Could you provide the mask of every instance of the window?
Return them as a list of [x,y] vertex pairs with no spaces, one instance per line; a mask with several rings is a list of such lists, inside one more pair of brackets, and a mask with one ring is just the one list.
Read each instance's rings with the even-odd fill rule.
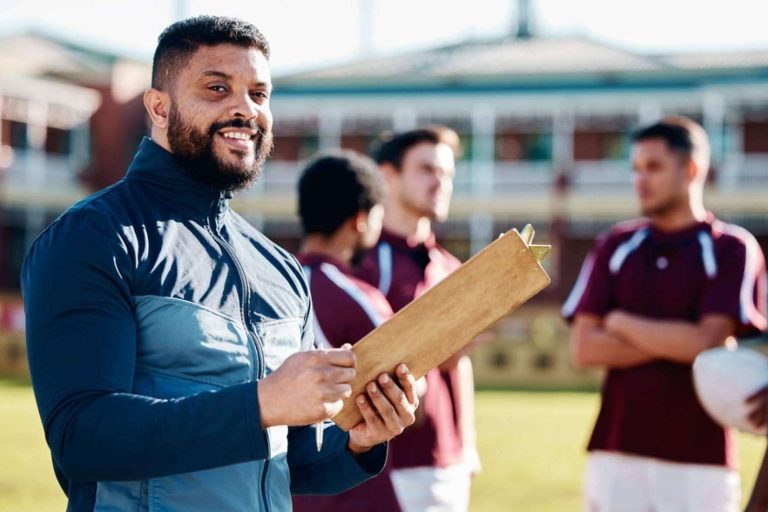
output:
[[614,131],[586,130],[577,130],[574,135],[574,158],[578,161],[611,160],[619,160],[628,158],[629,152],[629,137],[627,133]]
[[550,161],[552,157],[552,135],[549,133],[528,133],[510,132],[506,132],[497,134],[495,146],[495,160],[503,162],[526,161],[533,161],[537,162]]

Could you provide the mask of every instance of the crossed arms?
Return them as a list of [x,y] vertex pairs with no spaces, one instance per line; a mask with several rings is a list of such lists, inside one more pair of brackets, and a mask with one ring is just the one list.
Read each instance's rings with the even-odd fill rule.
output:
[[570,342],[574,361],[579,367],[600,367],[623,368],[661,359],[682,363],[691,363],[699,353],[713,347],[724,345],[727,339],[735,333],[735,321],[727,315],[715,314],[707,314],[698,322],[652,319],[620,310],[614,310],[602,317],[586,313],[577,313],[572,326]]

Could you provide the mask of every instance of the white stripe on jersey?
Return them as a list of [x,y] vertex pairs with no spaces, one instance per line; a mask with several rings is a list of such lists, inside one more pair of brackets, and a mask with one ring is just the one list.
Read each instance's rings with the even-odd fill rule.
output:
[[[319,348],[333,348],[323,331],[313,309],[311,313],[315,338],[315,345]],[[310,267],[306,265],[302,267],[311,291],[311,281],[312,271]]]
[[714,279],[717,275],[718,269],[713,246],[713,241],[710,233],[706,231],[700,231],[698,234],[698,238],[701,248],[701,255],[706,274],[709,279]]
[[356,285],[336,267],[327,263],[321,263],[320,269],[333,283],[348,294],[360,306],[370,319],[374,326],[379,326],[384,320],[379,314],[370,300],[360,289],[357,285]]
[[761,249],[752,234],[745,229],[739,226],[729,224],[721,223],[722,231],[741,240],[745,245],[745,263],[742,281],[740,291],[740,303],[741,321],[745,324],[751,323],[751,318],[757,316],[762,318],[762,313],[758,311],[754,303],[754,289],[759,271],[760,258],[759,257]]
[[393,265],[392,249],[389,243],[383,242],[378,247],[378,265],[380,273],[380,278],[378,288],[384,296],[388,295],[391,285]]
[[624,262],[628,256],[638,248],[647,237],[649,233],[648,227],[643,229],[639,230],[628,240],[619,245],[613,254],[609,262],[609,268],[611,273],[615,275],[619,272]]
[[583,264],[573,289],[562,307],[561,312],[562,316],[569,319],[574,313],[583,296],[592,273],[595,258],[594,253],[590,253],[585,260]]

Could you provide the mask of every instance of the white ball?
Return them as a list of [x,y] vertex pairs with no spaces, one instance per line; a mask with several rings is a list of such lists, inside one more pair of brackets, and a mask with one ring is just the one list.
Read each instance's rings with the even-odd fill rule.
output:
[[729,348],[721,347],[702,352],[695,360],[693,366],[693,378],[697,395],[704,408],[716,422],[725,427],[732,427],[742,431],[760,435],[766,435],[766,428],[757,428],[749,421],[748,417],[754,406],[750,406],[745,402],[749,396],[768,385],[768,359],[757,351],[745,348]]

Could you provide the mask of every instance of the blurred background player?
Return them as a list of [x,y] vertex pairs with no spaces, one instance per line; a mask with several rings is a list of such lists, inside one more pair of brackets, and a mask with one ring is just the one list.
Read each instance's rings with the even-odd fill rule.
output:
[[[445,127],[428,127],[394,135],[380,146],[376,158],[387,184],[387,193],[384,203],[384,227],[380,241],[374,249],[365,254],[359,274],[384,294],[396,313],[457,268],[461,262],[436,242],[431,223],[446,220],[452,195],[455,170],[454,159],[459,150],[459,138],[455,132]],[[472,367],[468,357],[459,353],[428,374],[419,382],[423,393],[416,423],[404,433],[400,442],[391,444],[390,459],[392,467],[391,477],[401,507],[404,511],[443,510],[462,511],[468,508],[472,472],[480,468],[475,443],[474,418],[474,393]]]
[[[364,249],[373,247],[378,240],[382,229],[384,184],[376,165],[370,158],[351,151],[339,151],[318,157],[305,168],[298,185],[299,214],[305,236],[299,258],[309,282],[315,312],[314,323],[316,342],[319,346],[339,348],[346,343],[355,343],[392,315],[391,307],[378,289],[352,275],[352,265],[358,260]],[[303,496],[292,498],[296,512],[397,512],[399,508],[386,468],[379,476],[348,492],[337,496]]]
[[740,227],[719,222],[703,205],[703,191],[709,165],[709,144],[703,128],[687,118],[668,118],[634,134],[632,156],[635,191],[645,219],[631,221],[614,226],[598,240],[563,308],[563,316],[572,321],[571,342],[575,362],[581,366],[606,368],[601,408],[589,445],[585,491],[586,509],[602,511],[669,510],[738,511],[740,494],[734,440],[705,413],[694,394],[690,365],[700,351],[723,344],[730,336],[751,334],[766,327],[765,304],[765,262],[760,248],[750,233]]

